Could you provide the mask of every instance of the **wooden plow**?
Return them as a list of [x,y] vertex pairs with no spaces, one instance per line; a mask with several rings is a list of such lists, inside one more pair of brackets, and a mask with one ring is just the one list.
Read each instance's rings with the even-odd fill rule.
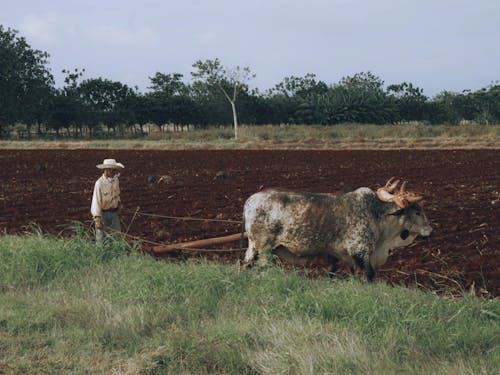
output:
[[235,241],[242,238],[246,238],[247,236],[246,232],[219,237],[209,238],[187,242],[179,243],[164,245],[156,245],[152,247],[152,252],[155,254],[162,254],[170,252],[177,250],[188,249],[223,244]]

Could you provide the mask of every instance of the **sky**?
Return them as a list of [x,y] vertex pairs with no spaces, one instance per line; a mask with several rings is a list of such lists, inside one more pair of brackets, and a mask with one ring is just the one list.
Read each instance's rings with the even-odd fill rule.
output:
[[303,76],[309,73],[328,84],[338,83],[343,77],[369,71],[382,79],[386,85],[409,82],[423,89],[425,95],[431,97],[445,91],[478,90],[500,80],[500,1],[494,0],[162,0],[0,0],[0,25],[20,31],[19,35],[25,37],[32,48],[48,52],[50,56],[48,65],[59,87],[63,85],[63,69],[86,69],[84,78],[102,78],[118,81],[146,92],[155,73],[182,73],[186,83],[191,81],[192,64],[198,60],[217,59],[227,68],[248,66],[256,76],[249,84],[263,92],[290,76]]

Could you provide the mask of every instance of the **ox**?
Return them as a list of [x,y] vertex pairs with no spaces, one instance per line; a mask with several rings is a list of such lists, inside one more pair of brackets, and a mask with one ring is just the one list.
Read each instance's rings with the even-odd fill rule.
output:
[[248,248],[245,254],[243,265],[249,267],[256,261],[258,265],[264,265],[273,254],[293,264],[304,264],[313,257],[319,255],[326,255],[330,264],[330,274],[334,275],[339,260],[350,266],[353,271],[357,266],[363,271],[369,281],[373,281],[376,270],[386,262],[391,249],[408,245],[418,236],[429,236],[432,230],[420,204],[421,196],[405,191],[405,183],[396,191],[399,180],[394,182],[391,178],[385,186],[375,192],[366,187],[338,196],[327,194],[265,190],[250,196],[244,206],[244,225],[248,238]]

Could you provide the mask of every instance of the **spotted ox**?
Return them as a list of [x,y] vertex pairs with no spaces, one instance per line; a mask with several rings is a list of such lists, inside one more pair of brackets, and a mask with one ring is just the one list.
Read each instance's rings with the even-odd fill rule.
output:
[[386,185],[375,192],[366,187],[338,196],[327,194],[266,190],[257,193],[248,198],[244,206],[244,227],[247,233],[249,244],[244,259],[243,265],[248,267],[254,264],[261,265],[265,264],[273,254],[293,264],[303,264],[312,257],[319,255],[326,255],[331,265],[330,269],[332,274],[336,271],[338,259],[353,268],[358,267],[363,270],[368,280],[372,281],[376,270],[386,262],[391,249],[408,245],[418,236],[429,236],[432,230],[420,204],[422,197],[405,191],[403,186],[396,192],[398,182],[391,179]]

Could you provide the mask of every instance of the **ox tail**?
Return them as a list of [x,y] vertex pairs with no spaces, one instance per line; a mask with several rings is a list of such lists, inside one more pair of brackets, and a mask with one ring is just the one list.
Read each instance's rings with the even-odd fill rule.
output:
[[245,219],[243,215],[243,218],[241,228],[240,246],[240,255],[243,251],[243,246],[245,230]]

